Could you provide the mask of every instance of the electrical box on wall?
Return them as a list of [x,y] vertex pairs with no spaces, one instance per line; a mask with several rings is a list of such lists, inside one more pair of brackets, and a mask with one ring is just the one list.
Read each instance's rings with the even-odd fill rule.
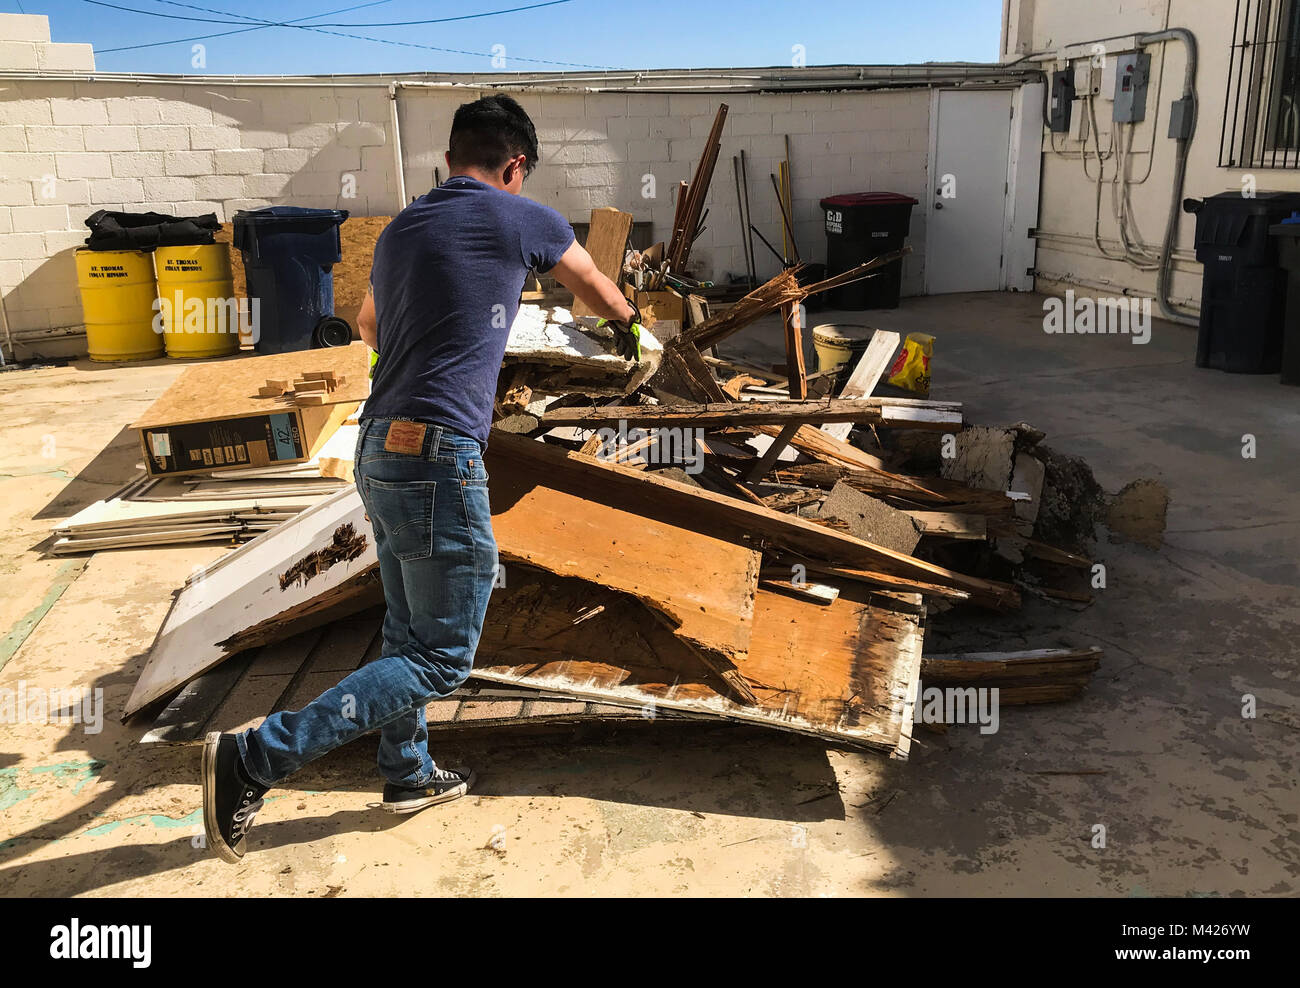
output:
[[1193,98],[1185,97],[1171,102],[1168,134],[1170,138],[1178,140],[1190,140],[1192,136],[1195,115]]
[[1100,92],[1101,80],[1101,69],[1094,65],[1092,59],[1085,58],[1076,60],[1073,64],[1073,84],[1076,97],[1096,96]]
[[1151,59],[1148,53],[1126,53],[1116,56],[1113,120],[1117,122],[1138,122],[1144,120],[1145,116]]
[[1052,72],[1048,118],[1049,130],[1053,133],[1069,133],[1070,127],[1072,101],[1074,97],[1073,75],[1069,70]]

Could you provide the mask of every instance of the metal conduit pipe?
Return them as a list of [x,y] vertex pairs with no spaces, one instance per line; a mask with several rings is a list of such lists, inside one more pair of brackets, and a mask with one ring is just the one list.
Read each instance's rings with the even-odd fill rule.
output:
[[1170,28],[1152,34],[1140,36],[1138,40],[1142,45],[1172,41],[1180,41],[1186,49],[1186,62],[1183,93],[1183,99],[1190,99],[1191,113],[1187,138],[1177,138],[1175,178],[1170,210],[1164,238],[1160,268],[1158,272],[1156,298],[1164,317],[1171,321],[1190,326],[1199,326],[1199,320],[1188,311],[1177,307],[1169,298],[1172,276],[1173,256],[1180,218],[1190,142],[1194,136],[1199,108],[1195,88],[1198,54],[1195,36],[1189,30],[1182,28]]

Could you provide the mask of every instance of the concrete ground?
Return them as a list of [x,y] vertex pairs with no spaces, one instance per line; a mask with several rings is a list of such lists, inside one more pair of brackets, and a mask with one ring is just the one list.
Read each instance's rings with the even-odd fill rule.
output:
[[[1080,612],[1034,599],[1018,614],[987,619],[988,648],[1103,645],[1105,661],[1081,699],[1062,705],[1004,709],[997,734],[957,727],[942,735],[918,731],[911,762],[896,763],[773,732],[658,724],[600,739],[463,735],[434,753],[442,763],[472,762],[482,781],[471,798],[398,821],[366,808],[379,792],[371,738],[336,751],[269,796],[242,866],[224,864],[196,845],[201,834],[197,749],[136,745],[141,729],[116,720],[168,605],[171,590],[221,549],[181,548],[102,552],[83,561],[43,557],[49,524],[119,486],[139,457],[126,425],[172,380],[178,365],[77,366],[0,374],[0,490],[5,522],[0,534],[0,689],[102,687],[107,714],[98,734],[74,724],[5,724],[0,745],[0,893],[36,895],[722,895],[1289,895],[1300,887],[1300,800],[1296,788],[1300,702],[1300,571],[1300,393],[1268,377],[1233,376],[1194,368],[1195,332],[1159,322],[1147,346],[1125,338],[1045,335],[1040,296],[980,295],[906,300],[898,312],[845,314],[842,320],[935,334],[934,397],[964,401],[970,422],[1036,424],[1059,451],[1085,456],[1108,491],[1147,476],[1169,487],[1168,533],[1158,549],[1103,539],[1095,551],[1109,577],[1095,604]],[[769,321],[726,351],[781,361],[779,329]],[[1255,718],[1242,717],[1246,693],[1258,704]],[[1255,437],[1255,457],[1242,457],[1244,435]]]

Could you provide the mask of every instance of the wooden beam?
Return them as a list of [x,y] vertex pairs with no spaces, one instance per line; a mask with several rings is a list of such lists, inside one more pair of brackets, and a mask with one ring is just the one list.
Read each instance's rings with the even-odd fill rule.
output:
[[987,516],[938,511],[920,511],[910,510],[905,513],[915,521],[924,535],[967,540],[985,540],[988,536]]
[[867,398],[761,402],[715,402],[667,405],[610,405],[598,407],[569,407],[547,410],[541,417],[542,425],[589,427],[623,422],[628,426],[695,427],[747,426],[809,424],[825,421],[891,424],[900,421],[922,428],[950,429],[961,424],[960,406],[951,403],[927,402],[902,399]]
[[781,308],[786,347],[787,371],[789,378],[788,391],[792,400],[801,401],[807,398],[807,382],[803,343],[801,305],[797,302],[786,302]]
[[781,452],[789,445],[790,441],[802,426],[797,422],[791,422],[783,427],[779,435],[775,438],[747,476],[747,481],[753,483],[761,479],[776,462]]

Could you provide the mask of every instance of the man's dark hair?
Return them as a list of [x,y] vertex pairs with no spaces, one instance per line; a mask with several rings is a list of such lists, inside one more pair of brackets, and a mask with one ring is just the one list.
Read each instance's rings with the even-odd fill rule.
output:
[[515,99],[505,94],[494,94],[460,106],[454,116],[449,141],[449,161],[453,168],[470,166],[492,171],[503,167],[509,159],[521,154],[526,156],[525,175],[530,174],[539,157],[535,127],[527,114]]

